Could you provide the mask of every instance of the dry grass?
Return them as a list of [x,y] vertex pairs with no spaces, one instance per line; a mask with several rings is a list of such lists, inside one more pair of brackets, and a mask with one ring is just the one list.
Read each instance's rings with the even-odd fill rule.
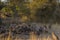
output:
[[[26,40],[57,40],[58,40],[58,39],[54,32],[51,33],[52,36],[50,37],[51,36],[45,37],[46,36],[42,37],[37,37],[35,33],[33,32],[31,32],[30,35],[29,39]],[[4,37],[0,38],[0,40],[25,40],[25,39],[20,38],[22,37],[17,37],[17,35],[15,39],[12,38],[11,33],[10,31],[8,37]]]

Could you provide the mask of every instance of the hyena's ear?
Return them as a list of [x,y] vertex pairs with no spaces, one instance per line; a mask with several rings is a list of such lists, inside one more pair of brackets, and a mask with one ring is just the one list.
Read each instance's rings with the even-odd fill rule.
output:
[[52,31],[52,36],[53,40],[59,40],[58,36],[53,32]]

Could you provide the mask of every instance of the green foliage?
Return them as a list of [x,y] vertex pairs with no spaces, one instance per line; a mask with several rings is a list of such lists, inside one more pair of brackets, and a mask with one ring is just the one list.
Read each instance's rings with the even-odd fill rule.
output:
[[[26,22],[30,21],[34,22],[32,21],[37,22],[50,22],[48,21],[52,19],[53,20],[54,20],[54,16],[55,16],[56,19],[60,18],[60,17],[53,14],[56,14],[54,12],[57,5],[55,0],[50,1],[52,0],[48,1],[50,0],[35,0],[34,2],[34,0],[31,2],[26,2],[23,0],[10,0],[10,2],[8,2],[8,4],[1,10],[3,13],[4,14],[8,14],[12,16],[10,17],[18,18],[16,17],[20,17],[20,20],[24,21],[28,21]],[[2,3],[2,5],[3,5],[3,4]]]
[[1,10],[6,16],[8,14],[12,16],[13,16],[13,12],[9,7],[5,7]]

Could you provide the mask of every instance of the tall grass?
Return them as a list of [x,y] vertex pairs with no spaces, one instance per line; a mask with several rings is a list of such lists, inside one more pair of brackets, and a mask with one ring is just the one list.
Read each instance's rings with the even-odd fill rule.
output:
[[11,31],[10,31],[8,36],[7,39],[8,40],[12,40],[11,35]]
[[[58,39],[54,32],[51,33],[52,36],[50,37],[51,36],[45,37],[46,36],[41,37],[37,37],[37,35],[33,32],[31,32],[29,38],[27,39],[26,40],[58,40]],[[8,37],[0,37],[0,40],[25,40],[25,39],[20,38],[22,37],[17,37],[17,35],[15,39],[11,38],[14,37],[10,34],[12,33],[10,31]]]

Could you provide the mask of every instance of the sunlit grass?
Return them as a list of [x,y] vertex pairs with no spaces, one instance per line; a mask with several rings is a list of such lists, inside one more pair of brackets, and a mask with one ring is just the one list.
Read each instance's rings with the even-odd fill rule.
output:
[[37,36],[33,33],[35,32],[31,32],[30,35],[30,36],[29,40],[37,40]]
[[8,34],[7,40],[12,40],[11,36],[11,32],[9,32],[9,36]]
[[[33,32],[31,32],[29,38],[27,40],[58,40],[58,39],[54,32],[51,33],[52,36],[50,37],[51,36],[44,37],[46,36],[41,37],[37,37],[37,35]],[[14,37],[10,34],[12,33],[10,31],[9,34],[7,37],[1,37],[0,35],[0,40],[26,40],[21,38],[22,37],[17,37],[16,35],[15,39],[11,38]]]

